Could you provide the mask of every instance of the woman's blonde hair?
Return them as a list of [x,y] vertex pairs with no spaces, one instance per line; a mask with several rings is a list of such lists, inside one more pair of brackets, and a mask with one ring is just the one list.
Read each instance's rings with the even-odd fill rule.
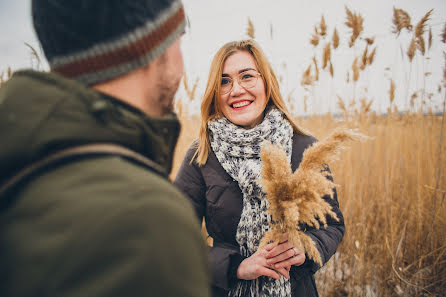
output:
[[263,52],[255,41],[251,39],[249,40],[234,41],[227,43],[220,48],[215,55],[211,65],[207,84],[201,107],[201,122],[199,136],[198,147],[192,160],[195,160],[199,166],[204,165],[208,158],[211,147],[210,148],[209,131],[207,125],[208,121],[213,119],[218,116],[223,116],[219,107],[218,100],[220,93],[221,81],[223,66],[227,58],[239,51],[245,51],[251,54],[255,61],[257,68],[265,84],[266,98],[268,98],[268,105],[272,104],[282,111],[292,126],[294,131],[300,134],[308,135],[303,129],[299,128],[297,124],[293,121],[280,93],[279,86],[276,76],[273,71],[271,66]]

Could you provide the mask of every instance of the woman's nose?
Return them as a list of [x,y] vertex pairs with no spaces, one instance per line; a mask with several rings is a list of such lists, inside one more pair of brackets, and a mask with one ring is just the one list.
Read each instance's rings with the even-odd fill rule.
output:
[[245,92],[246,90],[239,84],[238,80],[234,80],[233,82],[233,86],[231,91],[231,95],[234,96],[236,96],[240,94]]

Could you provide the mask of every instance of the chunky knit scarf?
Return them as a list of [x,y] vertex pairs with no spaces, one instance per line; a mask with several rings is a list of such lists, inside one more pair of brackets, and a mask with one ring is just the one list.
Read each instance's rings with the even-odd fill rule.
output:
[[[266,212],[268,204],[259,182],[261,169],[260,150],[265,141],[269,141],[276,145],[280,145],[286,152],[289,162],[291,158],[292,140],[293,131],[292,127],[279,109],[273,107],[267,110],[263,122],[253,128],[248,130],[235,125],[225,118],[218,118],[209,122],[210,137],[211,147],[220,163],[225,170],[233,179],[237,181],[243,195],[243,208],[240,221],[237,228],[236,239],[240,246],[240,252],[244,257],[248,257],[255,253],[263,236],[269,229],[270,215]],[[263,276],[251,281],[240,280],[229,292],[229,296],[239,297],[244,296],[259,296],[278,297],[291,296],[290,281],[282,277],[278,280]]]

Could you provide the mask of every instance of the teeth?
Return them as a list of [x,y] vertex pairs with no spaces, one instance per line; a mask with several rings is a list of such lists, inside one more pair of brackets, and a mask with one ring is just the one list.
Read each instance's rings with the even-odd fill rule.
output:
[[233,104],[233,108],[239,108],[247,105],[250,104],[250,101],[242,101],[244,102],[240,102]]

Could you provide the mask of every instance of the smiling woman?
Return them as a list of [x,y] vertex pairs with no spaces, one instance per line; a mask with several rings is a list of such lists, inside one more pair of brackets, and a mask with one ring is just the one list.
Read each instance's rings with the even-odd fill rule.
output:
[[239,51],[228,57],[224,64],[220,90],[221,92],[218,103],[223,114],[228,120],[237,125],[247,128],[253,128],[262,121],[265,108],[267,103],[265,91],[265,86],[263,80],[258,79],[259,75],[254,59],[250,53],[245,51]]
[[[214,297],[221,296],[317,296],[313,275],[320,267],[289,241],[287,234],[281,234],[283,240],[278,244],[269,244],[259,249],[260,240],[270,228],[271,216],[267,211],[268,203],[259,181],[262,164],[260,157],[261,148],[266,141],[283,148],[294,171],[298,167],[305,149],[317,140],[307,135],[292,120],[281,96],[275,74],[257,43],[251,40],[226,43],[216,54],[211,65],[211,69],[201,108],[201,127],[199,139],[190,147],[176,176],[175,183],[190,199],[200,222],[205,218],[207,230],[213,241],[209,256],[212,270],[212,293]],[[344,226],[336,195],[333,200],[326,197],[340,221],[329,220],[327,229],[306,228],[306,232],[314,241],[325,263],[333,255],[343,236]]]

